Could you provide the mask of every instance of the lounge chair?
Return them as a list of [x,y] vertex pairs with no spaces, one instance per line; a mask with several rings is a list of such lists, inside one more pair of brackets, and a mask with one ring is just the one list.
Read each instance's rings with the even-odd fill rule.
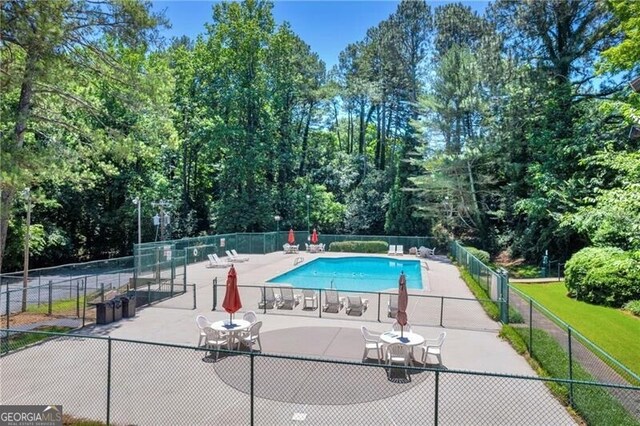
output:
[[206,339],[206,335],[204,332],[204,328],[206,327],[210,327],[211,323],[206,317],[202,315],[198,315],[196,318],[196,322],[200,332],[200,337],[198,343],[198,347],[200,347],[202,343],[203,340]]
[[335,290],[324,290],[325,298],[325,303],[323,307],[323,312],[331,312],[338,313],[342,309],[343,305],[340,299],[339,293]]
[[365,341],[365,346],[363,356],[363,361],[368,358],[368,352],[372,350],[376,350],[377,359],[379,364],[382,360],[383,356],[383,350],[382,343],[380,339],[380,336],[370,332],[365,326],[362,326],[361,329],[362,334]]
[[394,245],[389,245],[388,254],[389,255],[395,255],[396,253],[396,246]]
[[444,341],[446,337],[446,332],[441,332],[438,338],[436,339],[425,340],[424,345],[420,347],[422,351],[422,362],[425,367],[428,355],[432,355],[436,357],[438,361],[438,365],[442,365],[441,352],[442,346]]
[[252,353],[253,350],[253,344],[257,343],[260,351],[262,351],[259,332],[262,325],[262,321],[257,321],[251,325],[248,331],[242,333],[239,337],[239,343],[243,344],[247,346]]
[[303,310],[309,308],[313,310],[317,308],[318,304],[318,300],[316,292],[313,290],[303,290]]
[[[394,364],[400,364],[408,368],[410,361],[410,352],[409,347],[400,343],[392,343],[387,347],[386,356],[386,363],[389,367]],[[406,378],[408,379],[408,373],[406,368],[404,370]]]
[[292,287],[280,287],[281,297],[277,305],[277,309],[293,309],[299,302],[298,297],[294,295]]
[[362,315],[366,310],[368,306],[368,299],[362,299],[361,296],[347,296],[347,302],[346,313],[349,315],[353,314],[358,315]]
[[418,253],[420,257],[424,257],[425,258],[430,256],[434,256],[436,248],[430,249],[423,246],[422,246],[418,249]]
[[403,245],[397,245],[396,248],[396,255],[403,255],[404,253]]
[[395,318],[397,314],[398,308],[398,295],[394,294],[390,294],[392,295],[389,295],[388,308],[388,317],[391,318]]
[[235,259],[231,252],[227,250],[225,252],[227,256],[226,259],[227,262],[240,262],[239,260]]
[[258,309],[271,309],[275,307],[276,303],[276,299],[273,287],[268,286],[260,288],[261,292],[261,297],[258,304]]
[[251,259],[247,256],[240,256],[235,249],[231,249],[231,253],[233,257],[234,260],[238,262],[243,262],[248,261]]
[[223,263],[219,257],[215,254],[209,254],[208,256],[210,264],[206,266],[208,267],[206,268],[223,268],[230,267],[232,263]]

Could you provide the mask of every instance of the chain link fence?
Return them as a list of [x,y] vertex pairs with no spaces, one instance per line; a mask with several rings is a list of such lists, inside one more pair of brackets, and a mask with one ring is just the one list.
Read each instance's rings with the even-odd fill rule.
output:
[[[631,404],[640,397],[640,388],[590,382],[449,370],[397,365],[391,367],[374,363],[361,363],[220,350],[216,353],[203,348],[142,342],[83,335],[61,335],[33,332],[33,336],[49,338],[25,349],[17,350],[20,343],[5,338],[1,345],[0,378],[3,383],[0,404],[27,404],[39,401],[62,404],[64,412],[76,418],[116,424],[157,425],[200,425],[211,424],[240,425],[269,425],[301,422],[314,425],[339,424],[393,424],[404,425],[427,424],[540,424],[569,425],[577,422],[551,394],[549,387],[572,386],[576,395],[588,398],[590,393],[616,390]],[[620,424],[634,424],[635,419],[624,414],[618,402],[611,400],[611,406],[602,409]]]

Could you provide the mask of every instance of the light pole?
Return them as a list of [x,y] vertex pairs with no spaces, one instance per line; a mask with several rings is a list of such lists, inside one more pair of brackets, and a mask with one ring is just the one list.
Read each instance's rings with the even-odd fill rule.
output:
[[308,232],[310,232],[310,200],[311,196],[308,194],[306,195],[307,203],[307,224]]
[[153,222],[156,227],[156,242],[157,240],[158,226],[160,229],[160,240],[163,241],[165,240],[165,235],[166,227],[170,222],[170,218],[169,214],[165,213],[164,208],[172,206],[170,203],[164,200],[160,200],[159,202],[153,202],[151,206],[159,207],[160,212],[153,217]]
[[141,243],[141,201],[140,197],[137,197],[133,199],[133,203],[137,205],[137,223],[138,241],[138,245],[142,244]]
[[[31,203],[30,188],[25,188],[23,194],[25,198],[26,202],[26,222],[25,233],[24,242],[25,240],[24,249],[24,258],[23,285],[22,312],[25,312],[27,307],[27,300],[28,278],[29,267],[30,245],[30,233],[31,211]],[[9,295],[7,292],[7,298]]]
[[276,215],[275,214],[274,219],[276,222],[277,227],[277,231],[275,232],[279,233],[279,223],[282,219],[283,218],[279,215]]

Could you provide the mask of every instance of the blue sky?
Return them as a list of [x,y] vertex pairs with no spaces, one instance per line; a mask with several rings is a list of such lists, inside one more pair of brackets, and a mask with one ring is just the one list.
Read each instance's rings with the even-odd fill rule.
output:
[[[312,48],[327,65],[327,70],[337,63],[339,53],[349,44],[364,39],[367,30],[388,17],[395,11],[399,2],[390,0],[382,1],[309,1],[281,0],[274,2],[273,13],[276,23],[289,22],[294,32]],[[172,24],[172,28],[163,31],[165,38],[186,35],[192,38],[205,32],[204,24],[211,21],[211,13],[213,1],[154,1],[153,6],[156,11],[165,11],[166,16]],[[461,3],[471,6],[481,14],[488,2],[483,1],[465,1]],[[448,3],[448,1],[427,1],[432,8]]]

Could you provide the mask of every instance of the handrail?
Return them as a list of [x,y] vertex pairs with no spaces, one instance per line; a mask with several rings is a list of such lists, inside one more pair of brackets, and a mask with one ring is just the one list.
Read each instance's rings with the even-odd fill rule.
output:
[[294,260],[294,262],[293,266],[295,266],[299,264],[304,262],[304,257],[300,257],[302,256],[298,257]]

